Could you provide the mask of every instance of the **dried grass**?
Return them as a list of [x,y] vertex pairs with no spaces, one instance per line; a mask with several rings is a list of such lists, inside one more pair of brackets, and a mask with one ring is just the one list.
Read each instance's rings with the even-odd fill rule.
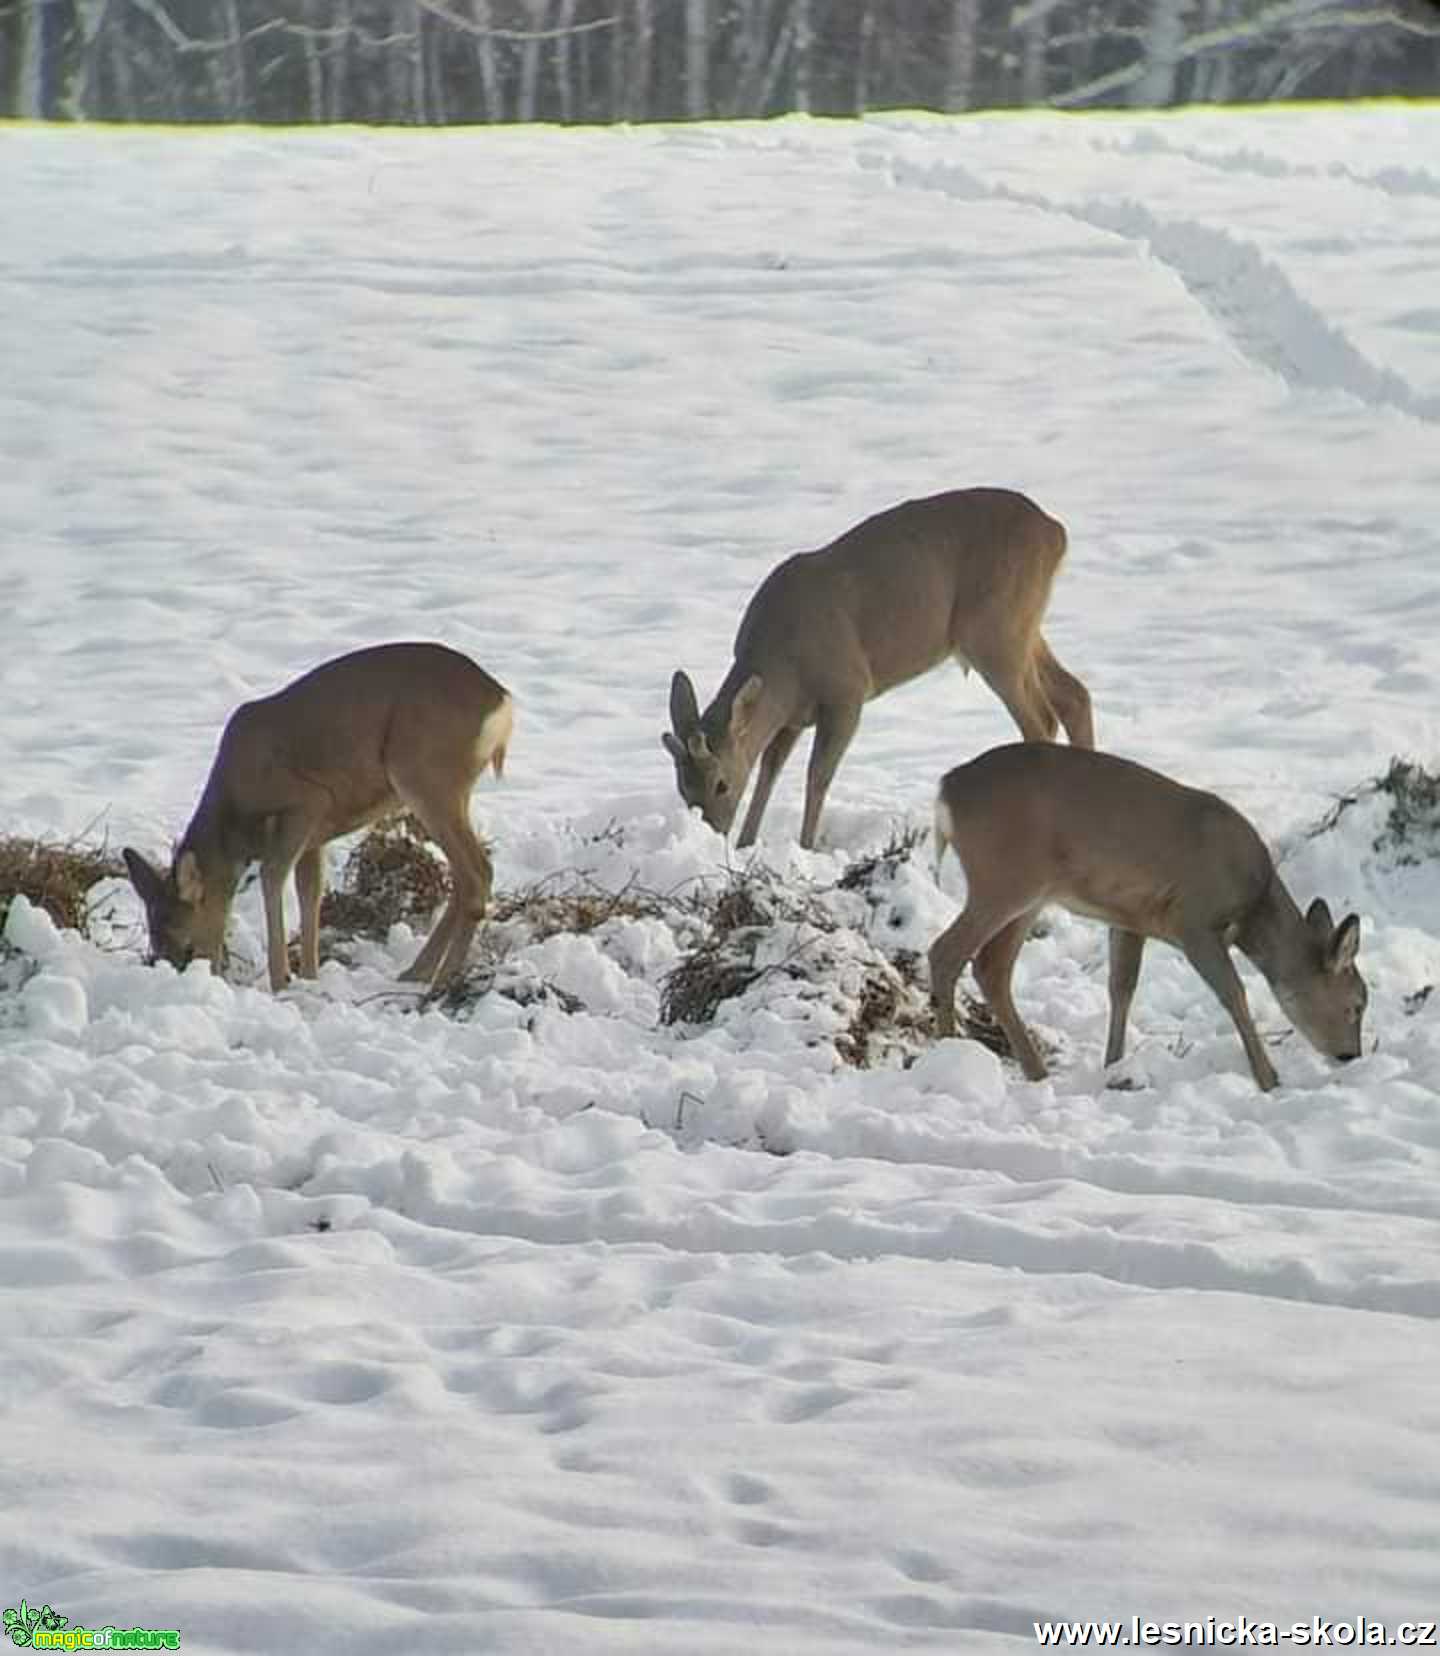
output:
[[[900,950],[866,972],[855,1014],[834,1043],[842,1060],[856,1068],[867,1068],[899,1051],[908,1063],[935,1040],[934,1015],[927,984],[921,980],[920,957],[912,950]],[[986,1004],[962,989],[957,995],[956,1030],[960,1036],[977,1041],[1002,1058],[1013,1059],[1014,1053],[1006,1036]]]
[[[735,998],[764,976],[792,968],[817,934],[833,933],[839,928],[835,917],[825,909],[816,889],[782,884],[780,875],[755,862],[735,872],[713,897],[705,892],[692,901],[692,909],[705,925],[704,935],[661,985],[660,1020],[662,1024],[711,1022],[723,1001]],[[760,968],[754,962],[758,946],[777,924],[791,924],[801,940],[783,959]]]
[[1306,838],[1316,838],[1334,829],[1344,815],[1363,799],[1383,793],[1390,801],[1385,826],[1372,842],[1374,852],[1390,855],[1399,866],[1416,866],[1425,858],[1440,856],[1440,775],[1413,761],[1403,759],[1393,756],[1385,773],[1342,797],[1306,832]]
[[89,937],[92,908],[88,893],[98,881],[123,874],[123,866],[107,847],[88,845],[79,840],[64,842],[14,836],[0,837],[0,925],[8,912],[11,900],[20,894],[45,911],[57,925]]
[[384,940],[393,924],[423,922],[447,899],[451,888],[448,869],[419,821],[409,814],[382,822],[369,830],[349,854],[338,885],[323,896],[320,915],[322,929],[338,937]]
[[586,935],[613,919],[661,919],[674,905],[674,899],[642,887],[632,880],[618,891],[608,891],[583,872],[564,869],[522,888],[495,896],[487,918],[498,924],[520,921],[534,942],[558,934]]
[[[559,935],[591,935],[612,920],[659,920],[691,945],[660,987],[660,1024],[710,1024],[725,1003],[774,973],[824,984],[839,968],[831,938],[848,955],[838,893],[859,894],[874,902],[925,837],[922,830],[897,831],[883,849],[852,862],[832,887],[808,886],[755,861],[715,882],[709,881],[666,893],[631,883],[610,891],[580,869],[559,870],[526,886],[495,894],[477,943],[477,960],[462,976],[422,997],[420,1004],[462,1016],[493,992],[524,1006],[584,1010],[575,996],[508,963],[525,946]],[[338,890],[326,895],[321,922],[335,934],[383,938],[395,922],[424,920],[448,895],[448,874],[415,819],[400,819],[372,829],[350,855]],[[920,955],[906,949],[887,953],[856,938],[862,974],[857,1003],[834,1043],[843,1062],[859,1067],[913,1057],[933,1040],[933,1018]],[[984,1005],[962,992],[957,1012],[960,1032],[1009,1057],[1006,1039]]]
[[1393,850],[1401,865],[1417,865],[1423,855],[1434,856],[1440,853],[1440,776],[1418,764],[1395,757],[1385,775],[1376,784],[1377,790],[1389,796],[1390,804],[1385,829],[1375,843],[1375,850]]
[[914,850],[927,839],[927,830],[916,827],[905,829],[895,829],[884,849],[857,859],[849,864],[836,883],[839,890],[868,892],[878,879],[893,879],[901,865],[911,860]]

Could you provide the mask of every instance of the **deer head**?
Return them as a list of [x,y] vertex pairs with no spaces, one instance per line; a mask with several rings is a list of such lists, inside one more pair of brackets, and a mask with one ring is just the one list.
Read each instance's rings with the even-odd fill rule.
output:
[[1327,903],[1319,897],[1312,902],[1286,953],[1299,956],[1286,961],[1271,979],[1272,990],[1285,1013],[1319,1052],[1344,1061],[1360,1056],[1362,1021],[1368,998],[1367,988],[1355,964],[1360,936],[1359,916],[1350,913],[1336,926]]
[[764,689],[762,678],[752,673],[735,694],[727,711],[718,697],[702,721],[692,681],[681,670],[672,677],[670,704],[672,731],[662,734],[662,742],[675,764],[679,791],[687,806],[698,806],[706,823],[721,834],[729,833],[754,761],[753,733],[755,712]]
[[126,868],[146,911],[152,961],[164,959],[181,971],[194,957],[208,958],[218,970],[223,962],[225,930],[232,893],[206,882],[194,850],[182,850],[167,875],[128,846],[122,853]]

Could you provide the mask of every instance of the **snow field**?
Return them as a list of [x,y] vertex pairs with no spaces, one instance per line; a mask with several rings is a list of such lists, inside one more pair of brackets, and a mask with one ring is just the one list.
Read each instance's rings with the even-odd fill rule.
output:
[[[1383,850],[1385,799],[1365,797],[1317,839],[1309,825],[1401,753],[1435,763],[1440,320],[1431,291],[1440,217],[1433,109],[1344,111],[440,134],[9,130],[0,182],[6,303],[0,707],[6,831],[99,834],[158,854],[187,820],[229,709],[346,647],[432,636],[469,651],[517,695],[506,781],[475,791],[502,890],[562,876],[668,896],[659,913],[538,940],[506,931],[494,989],[457,1015],[418,1010],[394,979],[417,945],[405,927],[277,998],[261,989],[257,894],[238,904],[234,980],[140,964],[137,903],[117,881],[91,943],[14,903],[0,973],[0,1428],[13,1497],[0,1513],[0,1586],[87,1624],[178,1626],[198,1651],[338,1650],[380,1637],[507,1653],[1018,1649],[1039,1617],[1434,1616],[1440,1172],[1440,878]],[[714,689],[744,600],[773,561],[905,496],[979,481],[1027,489],[1071,530],[1046,635],[1093,692],[1101,742],[1233,799],[1276,845],[1294,894],[1362,912],[1368,1052],[1339,1070],[1302,1045],[1253,973],[1246,978],[1283,1085],[1259,1095],[1228,1022],[1177,955],[1148,950],[1123,1068],[1104,1073],[1104,933],[1060,914],[1021,954],[1016,998],[1056,1063],[1034,1086],[971,1041],[918,1049],[857,1070],[836,1054],[869,961],[928,945],[961,896],[953,861],[937,887],[924,848],[861,893],[835,889],[846,868],[928,818],[940,772],[1012,732],[983,685],[942,671],[871,706],[832,791],[821,850],[796,849],[802,759],[780,781],[761,854],[839,927],[814,938],[777,923],[766,975],[701,1027],[660,1023],[664,980],[695,937],[683,894],[728,877],[726,847],[680,807],[659,738],[673,668]]]

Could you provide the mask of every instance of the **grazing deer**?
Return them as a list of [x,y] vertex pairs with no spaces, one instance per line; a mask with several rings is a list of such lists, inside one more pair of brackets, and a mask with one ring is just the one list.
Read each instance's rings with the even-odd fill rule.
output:
[[127,847],[123,859],[147,912],[152,955],[182,967],[197,955],[221,963],[228,915],[239,879],[251,860],[260,861],[270,982],[276,992],[289,982],[283,896],[286,879],[294,869],[301,919],[300,974],[316,977],[324,847],[329,841],[403,807],[413,811],[446,854],[453,890],[440,920],[405,978],[440,983],[460,969],[492,888],[491,862],[468,817],[470,790],[487,765],[500,775],[514,720],[509,692],[466,656],[435,643],[393,643],[363,649],[325,662],[269,697],[242,704],[227,722],[207,783],[167,875]]
[[1051,902],[1108,924],[1110,1017],[1105,1063],[1123,1056],[1127,1020],[1147,937],[1176,945],[1220,1000],[1236,1027],[1258,1086],[1270,1091],[1278,1078],[1254,1027],[1244,988],[1228,953],[1234,944],[1259,968],[1286,1014],[1318,1051],[1343,1061],[1359,1056],[1367,988],[1355,965],[1360,920],[1352,913],[1335,926],[1325,901],[1317,898],[1302,917],[1251,822],[1225,801],[1114,755],[1048,745],[1011,744],[991,750],[943,776],[936,805],[937,872],[946,847],[953,844],[967,878],[967,902],[959,918],[936,939],[929,954],[937,1032],[954,1033],[954,989],[967,962],[1029,1080],[1042,1079],[1047,1069],[1013,1003],[1010,984],[1014,962],[1039,909]]
[[1002,701],[1027,741],[1050,741],[1062,722],[1073,744],[1094,747],[1090,698],[1083,684],[1060,665],[1039,631],[1052,584],[1066,547],[1065,528],[1022,494],[1000,489],[969,489],[906,502],[867,519],[821,550],[793,555],[774,568],[752,597],[737,632],[733,665],[708,708],[700,715],[693,684],[682,670],[673,675],[670,699],[672,727],[661,739],[674,761],[680,794],[717,832],[728,833],[757,757],[760,770],[738,845],[752,844],[779,773],[804,728],[816,727],[807,775],[800,845],[812,849],[827,791],[867,701],[951,659],[976,670]]

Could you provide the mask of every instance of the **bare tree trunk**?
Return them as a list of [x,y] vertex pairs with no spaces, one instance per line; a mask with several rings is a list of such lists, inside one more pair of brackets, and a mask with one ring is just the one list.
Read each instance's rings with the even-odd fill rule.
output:
[[[312,124],[322,124],[325,116],[325,100],[324,67],[320,54],[318,38],[312,28],[307,27],[302,34],[302,49],[305,67],[309,111],[308,118]],[[303,21],[309,22],[308,14]]]
[[426,18],[417,0],[412,0],[409,7],[411,35],[407,48],[410,120],[416,125],[425,125],[428,119],[424,47]]
[[792,0],[791,35],[794,60],[794,89],[793,106],[797,112],[809,114],[811,107],[812,84],[811,77],[811,52],[813,37],[809,0]]
[[[1197,66],[1195,83],[1192,93],[1193,101],[1215,103],[1229,101],[1231,85],[1231,64],[1229,54],[1222,49],[1207,54],[1200,59]],[[1223,21],[1227,0],[1205,0],[1204,27],[1207,33]]]
[[126,120],[135,120],[140,117],[136,105],[134,75],[131,60],[129,43],[122,29],[112,29],[109,33],[111,72],[115,87],[119,118]]
[[977,52],[978,12],[979,0],[952,0],[952,17],[943,108],[951,112],[971,109],[974,102],[974,76]]
[[353,0],[333,0],[332,27],[337,30],[328,47],[329,67],[327,90],[327,121],[332,124],[339,123],[344,117],[344,101],[349,95],[349,79],[353,57]]
[[444,76],[445,46],[447,42],[449,26],[434,19],[422,19],[427,25],[423,30],[420,41],[424,104],[427,122],[434,125],[445,125],[448,119],[448,104]]
[[19,9],[20,48],[16,87],[16,115],[23,119],[41,119],[46,115],[45,100],[45,58],[46,6],[27,0]]
[[784,18],[778,27],[753,112],[756,116],[763,116],[771,109],[779,84],[784,65],[793,43],[792,18]]
[[490,0],[472,0],[472,15],[478,29],[485,31],[475,36],[475,52],[481,87],[484,117],[487,122],[500,122],[504,120],[504,97],[496,60],[495,44],[489,32],[492,22]]
[[576,103],[573,73],[573,56],[570,32],[574,25],[576,0],[558,0],[558,26],[561,32],[555,44],[554,63],[561,121],[571,123],[575,118]]
[[654,23],[652,0],[632,0],[634,36],[629,58],[626,104],[628,119],[641,120],[648,113],[653,56],[653,37]]
[[62,111],[69,119],[82,120],[93,115],[94,84],[98,74],[102,45],[110,0],[78,0],[75,19],[79,40],[70,57],[70,69],[61,101]]
[[1179,54],[1184,38],[1184,22],[1181,15],[1187,0],[1150,0],[1150,13],[1143,32],[1141,49],[1145,64],[1144,72],[1128,91],[1127,101],[1134,107],[1167,107],[1174,104]]
[[685,22],[685,106],[687,114],[693,118],[702,118],[710,112],[708,79],[709,47],[708,0],[687,0]]
[[738,62],[732,91],[725,114],[744,117],[758,113],[760,108],[759,92],[765,80],[767,0],[746,0],[739,29]]
[[225,103],[228,119],[235,122],[245,119],[248,113],[248,89],[242,29],[237,0],[224,0],[223,14],[229,45],[225,55]]
[[1039,105],[1046,101],[1048,64],[1047,59],[1049,21],[1043,11],[1033,8],[1024,27],[1021,70],[1020,101],[1025,106]]
[[875,30],[874,0],[863,0],[858,26],[856,42],[853,105],[855,116],[863,115],[869,106],[871,57]]
[[[527,15],[530,28],[522,46],[521,61],[521,73],[517,112],[518,121],[529,123],[535,121],[538,89],[541,44],[536,26],[537,14],[534,9],[527,8]],[[542,17],[539,23],[540,29],[544,26]]]

